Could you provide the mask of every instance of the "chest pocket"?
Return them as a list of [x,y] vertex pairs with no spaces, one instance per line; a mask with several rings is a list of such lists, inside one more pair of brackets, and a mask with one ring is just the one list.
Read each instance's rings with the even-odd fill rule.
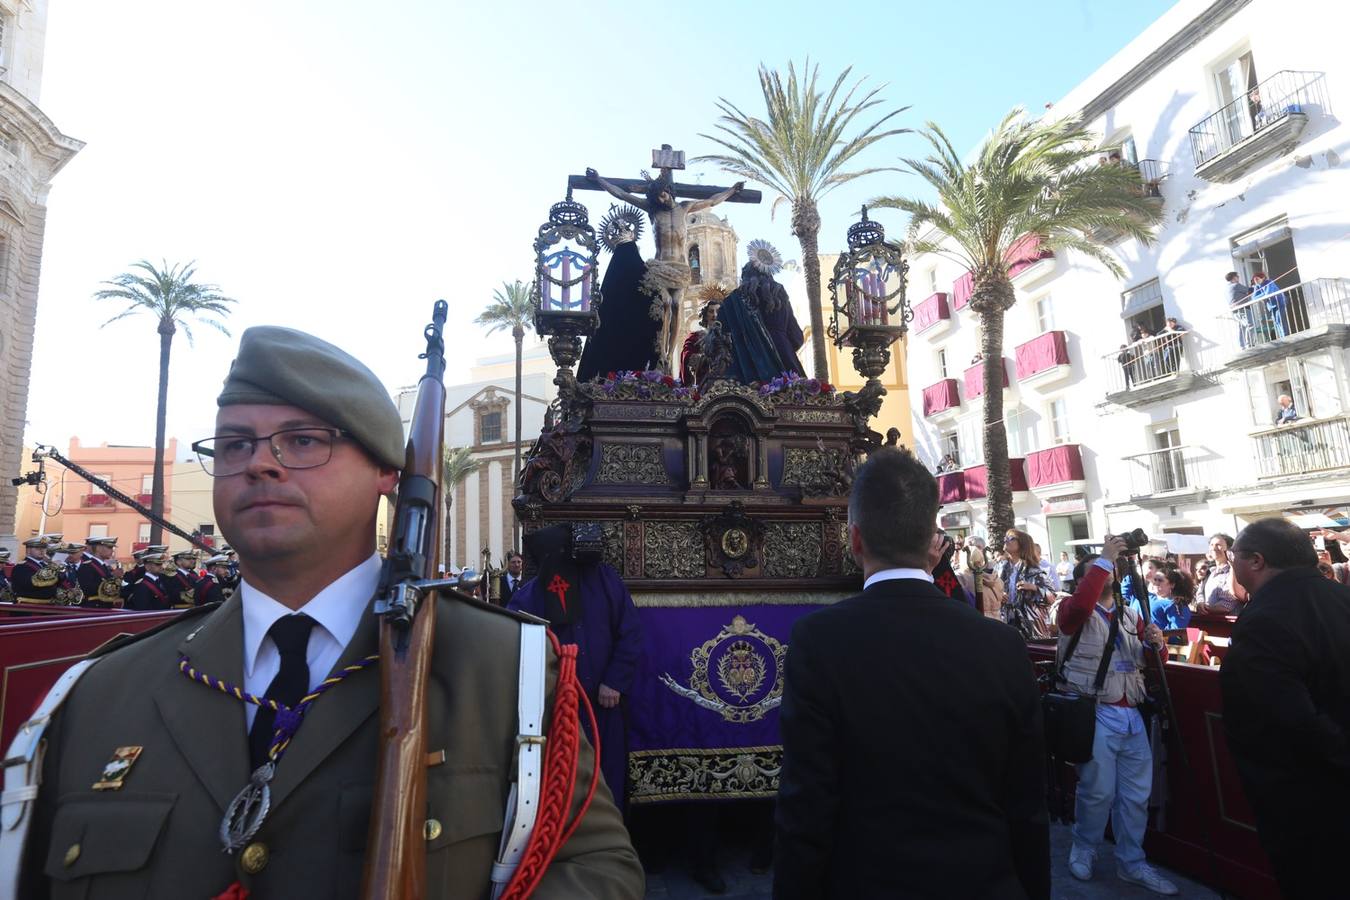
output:
[[[114,797],[86,792],[69,795],[60,800],[54,817],[45,873],[57,883],[73,884],[98,876],[135,872],[146,866],[165,827],[176,799],[176,794],[123,791]],[[134,885],[128,880],[124,881],[125,890],[106,895],[117,897],[143,897],[150,886],[144,879],[136,879]],[[54,885],[53,896],[86,896],[83,890],[71,895]]]

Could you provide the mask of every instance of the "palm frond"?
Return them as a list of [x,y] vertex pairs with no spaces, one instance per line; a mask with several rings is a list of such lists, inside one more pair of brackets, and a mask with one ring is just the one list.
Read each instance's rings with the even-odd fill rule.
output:
[[528,328],[532,326],[534,312],[528,285],[524,281],[517,280],[513,282],[503,282],[502,288],[494,290],[493,299],[474,320],[476,324],[487,326],[487,333],[492,334],[501,329]]

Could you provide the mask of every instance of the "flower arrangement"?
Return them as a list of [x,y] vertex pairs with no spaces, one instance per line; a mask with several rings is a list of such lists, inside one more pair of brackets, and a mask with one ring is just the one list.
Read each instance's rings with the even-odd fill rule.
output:
[[698,387],[683,385],[680,380],[656,370],[649,369],[640,372],[634,371],[608,372],[598,386],[603,399],[616,399],[699,400]]
[[760,395],[777,403],[818,403],[829,402],[836,392],[834,386],[828,382],[812,377],[808,378],[793,372],[785,372],[769,381],[762,383],[752,383],[751,387],[758,390]]

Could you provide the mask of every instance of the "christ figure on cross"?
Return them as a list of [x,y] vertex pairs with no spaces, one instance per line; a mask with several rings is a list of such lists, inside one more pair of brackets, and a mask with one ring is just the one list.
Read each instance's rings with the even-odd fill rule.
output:
[[670,169],[662,167],[660,178],[646,182],[645,196],[638,196],[603,178],[593,168],[588,168],[585,175],[612,195],[646,212],[653,224],[656,258],[647,262],[642,282],[643,290],[653,298],[650,313],[654,320],[661,322],[657,349],[663,370],[668,374],[678,375],[675,341],[681,299],[684,291],[691,284],[691,272],[687,255],[687,229],[690,215],[733,198],[742,190],[745,182],[738,182],[731,187],[703,199],[678,201]]

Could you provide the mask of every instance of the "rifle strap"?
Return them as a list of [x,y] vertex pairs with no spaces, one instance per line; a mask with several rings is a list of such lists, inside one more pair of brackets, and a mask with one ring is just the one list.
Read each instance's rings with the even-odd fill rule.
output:
[[498,900],[517,869],[535,825],[541,792],[544,749],[543,724],[545,701],[548,635],[546,625],[522,624],[520,631],[520,653],[518,699],[517,773],[508,798],[507,813],[498,855],[491,872],[492,900]]

